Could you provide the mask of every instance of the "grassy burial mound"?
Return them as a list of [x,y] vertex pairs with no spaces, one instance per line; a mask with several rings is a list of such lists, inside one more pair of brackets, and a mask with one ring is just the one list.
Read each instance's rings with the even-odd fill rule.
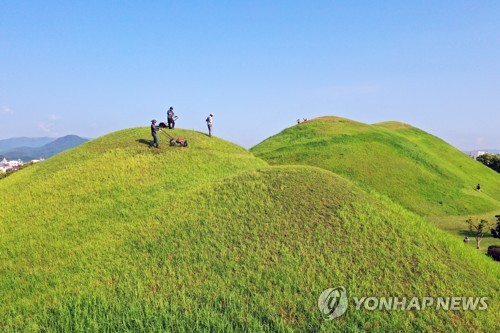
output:
[[[175,130],[174,135],[189,139],[190,148],[147,148],[148,129],[138,128],[113,133],[61,154],[1,181],[2,218],[0,222],[0,330],[55,331],[181,331],[206,330],[231,332],[250,331],[330,331],[339,329],[353,331],[439,331],[462,330],[494,331],[497,320],[500,270],[495,263],[456,242],[426,221],[381,196],[370,194],[351,182],[328,171],[308,166],[271,167],[242,148],[231,143],[191,131]],[[319,296],[324,289],[344,285],[350,296],[436,296],[488,296],[488,311],[380,311],[356,310],[352,302],[345,315],[332,321],[324,321],[317,306]]]
[[[370,125],[337,117],[322,117],[287,129],[252,148],[252,153],[273,165],[294,164],[317,166],[336,173],[352,180],[366,189],[372,189],[389,197],[406,208],[422,215],[465,215],[497,210],[500,205],[500,176],[438,138],[418,129],[403,123],[389,122]],[[477,192],[474,188],[480,182],[483,191]]]

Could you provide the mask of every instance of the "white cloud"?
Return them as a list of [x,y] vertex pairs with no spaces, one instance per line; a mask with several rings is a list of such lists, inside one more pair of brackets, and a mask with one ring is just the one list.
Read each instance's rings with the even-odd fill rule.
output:
[[11,114],[13,114],[13,110],[7,106],[3,106],[1,107],[0,108],[0,113]]
[[46,133],[52,133],[52,129],[54,124],[52,123],[48,123],[41,121],[39,122],[38,123],[37,128]]
[[54,114],[50,114],[46,119],[38,122],[37,127],[40,130],[45,133],[48,133],[56,135],[57,133],[54,129],[55,125],[56,127],[56,122],[62,118]]

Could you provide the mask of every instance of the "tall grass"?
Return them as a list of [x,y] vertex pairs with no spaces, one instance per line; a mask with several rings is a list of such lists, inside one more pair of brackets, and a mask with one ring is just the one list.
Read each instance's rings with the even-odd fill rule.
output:
[[[475,214],[498,210],[500,206],[500,178],[497,173],[478,163],[443,141],[429,134],[405,124],[391,122],[372,125],[368,125],[336,117],[323,117],[287,129],[250,149],[255,155],[274,165],[295,164],[317,166],[347,177],[366,189],[373,190],[386,195],[409,210],[427,216],[460,215]],[[473,189],[479,182],[482,186],[482,192],[477,192]]]
[[[188,149],[164,147],[159,150],[147,148],[148,129],[142,128],[118,132],[90,142],[0,181],[1,216],[0,232],[0,330],[53,332],[194,331],[254,332],[331,331],[495,331],[500,271],[496,264],[381,195],[368,193],[351,182],[322,169],[311,167],[272,167],[236,145],[195,132],[177,130],[172,132],[191,141]],[[490,307],[486,312],[381,311],[349,310],[344,316],[329,322],[323,320],[317,308],[317,300],[323,289],[344,285],[351,296],[488,296]]]

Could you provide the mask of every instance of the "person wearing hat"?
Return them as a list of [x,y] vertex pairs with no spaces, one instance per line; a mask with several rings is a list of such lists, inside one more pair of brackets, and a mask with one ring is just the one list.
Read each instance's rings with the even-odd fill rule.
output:
[[153,119],[151,122],[151,134],[153,137],[154,141],[150,142],[149,148],[152,148],[150,147],[154,146],[157,148],[159,148],[159,146],[157,134],[156,132],[158,129],[156,125],[156,120]]
[[209,134],[208,132],[209,137],[211,137],[212,125],[212,123],[213,113],[210,113],[209,118],[208,116],[206,120],[208,129]]
[[173,107],[170,107],[167,113],[167,117],[168,127],[169,129],[173,129],[175,126],[175,121],[174,116]]

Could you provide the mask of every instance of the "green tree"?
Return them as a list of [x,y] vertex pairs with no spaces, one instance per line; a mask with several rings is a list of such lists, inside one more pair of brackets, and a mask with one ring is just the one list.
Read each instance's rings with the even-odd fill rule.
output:
[[498,172],[500,172],[500,154],[496,154],[496,155],[487,153],[489,154],[485,154],[478,157],[477,160],[490,168]]
[[494,238],[500,238],[500,215],[497,215],[495,216],[497,220],[496,223],[496,227],[492,229],[491,228],[491,232]]
[[476,249],[480,249],[480,243],[486,233],[487,233],[491,226],[491,224],[489,221],[482,219],[479,221],[476,219],[473,220],[470,216],[466,221],[467,222],[469,226],[469,230],[473,233],[476,240]]

